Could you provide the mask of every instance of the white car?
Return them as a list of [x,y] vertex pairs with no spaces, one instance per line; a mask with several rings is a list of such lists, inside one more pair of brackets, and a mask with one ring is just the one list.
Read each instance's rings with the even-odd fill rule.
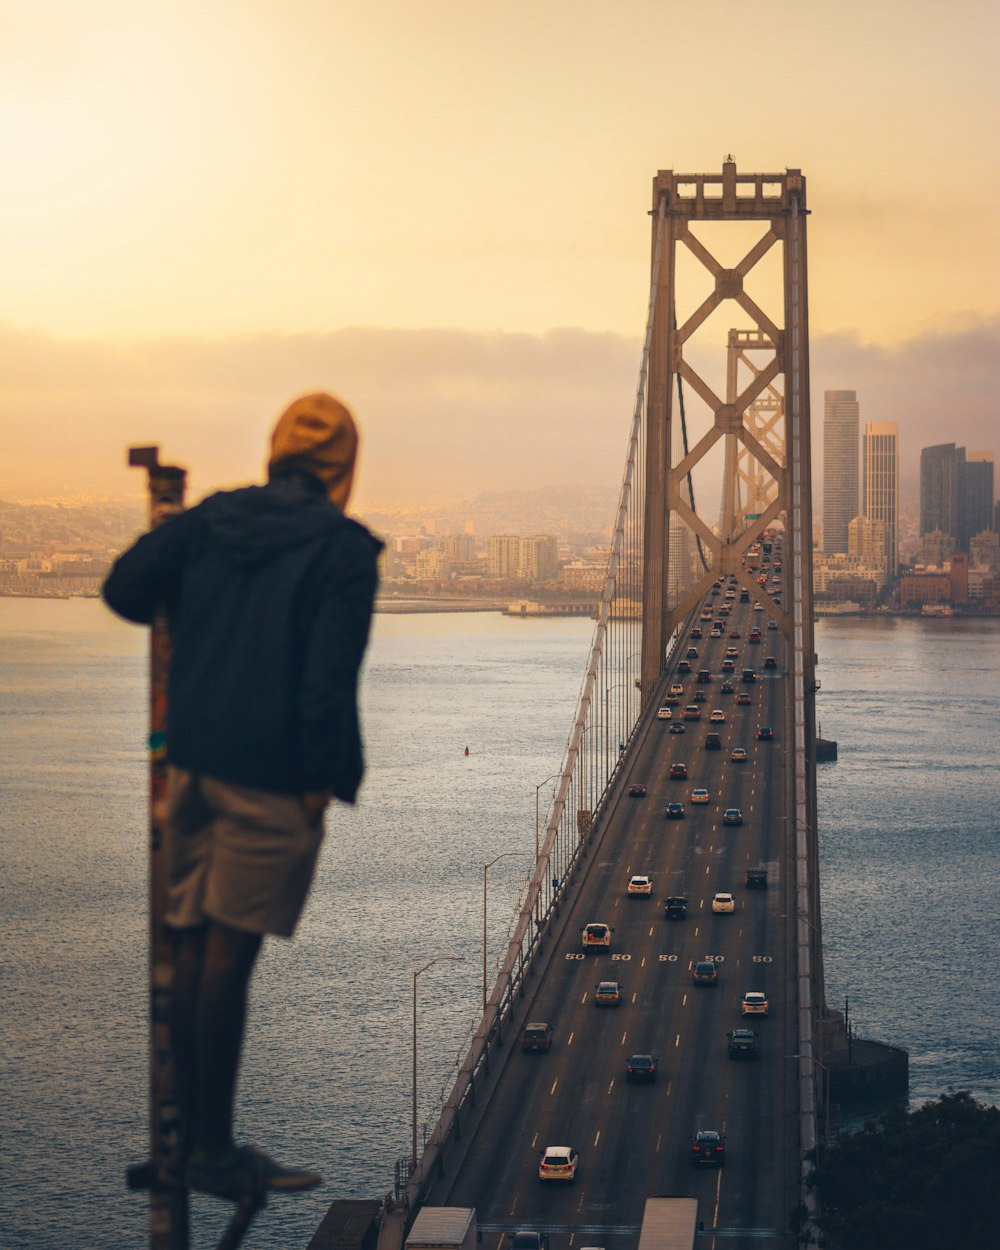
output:
[[611,944],[611,928],[606,924],[594,922],[586,925],[582,932],[582,945],[584,950],[593,949],[598,950],[609,949]]
[[657,718],[661,720],[668,720],[672,719],[672,709],[668,706],[660,706],[657,712]]
[[578,1155],[572,1146],[551,1145],[542,1152],[538,1171],[539,1181],[574,1181],[578,1164]]
[[690,801],[694,804],[707,804],[711,801],[707,789],[701,788],[697,788],[692,791]]
[[722,723],[726,721],[725,712],[720,709],[712,710],[709,720],[713,723]]
[[720,914],[735,913],[735,902],[732,894],[724,892],[717,892],[712,901],[711,909],[713,913]]
[[647,875],[633,875],[628,882],[627,891],[628,896],[633,897],[647,897],[651,896],[652,890],[651,878]]
[[741,1005],[741,1016],[758,1015],[767,1016],[769,1004],[766,996],[763,992],[753,991],[748,991],[744,993]]

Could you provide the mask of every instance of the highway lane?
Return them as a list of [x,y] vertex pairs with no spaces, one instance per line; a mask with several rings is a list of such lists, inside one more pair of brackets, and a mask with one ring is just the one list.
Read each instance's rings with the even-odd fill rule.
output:
[[[510,1054],[500,1086],[456,1176],[437,1186],[429,1201],[477,1206],[486,1246],[500,1246],[506,1231],[521,1226],[549,1229],[553,1250],[572,1245],[632,1246],[647,1195],[690,1192],[699,1198],[699,1219],[726,1232],[725,1246],[782,1246],[786,1238],[761,1234],[786,1228],[798,1168],[794,1073],[787,1057],[795,1052],[789,949],[784,764],[786,742],[782,649],[775,632],[765,632],[761,645],[750,645],[746,633],[764,616],[736,603],[727,624],[742,637],[709,639],[707,621],[693,667],[712,671],[701,721],[687,722],[685,734],[671,734],[668,721],[655,721],[628,763],[629,778],[647,785],[647,798],[621,798],[572,903],[561,943],[528,1011],[531,1019],[547,1019],[556,1029],[552,1051],[545,1055]],[[742,1024],[739,1001],[749,988],[768,992],[772,1009],[768,1019],[747,1022],[760,1034],[760,1056],[747,1062],[728,1059],[726,1031]],[[549,1144],[572,1144],[581,1158],[573,1185],[537,1181],[538,1154]],[[690,1166],[690,1136],[703,1127],[726,1133],[727,1166],[703,1171]],[[625,1063],[633,1052],[652,1052],[659,1060],[658,1080],[650,1086],[625,1083]],[[589,921],[603,921],[614,928],[611,953],[583,955],[579,931]],[[736,706],[736,693],[722,695],[720,667],[727,646],[737,646],[735,690],[751,692],[751,706]],[[624,983],[624,1002],[617,1009],[594,1005],[596,981],[613,977]],[[690,972],[696,960],[713,959],[720,981],[712,987],[694,986]],[[652,899],[627,898],[626,885],[631,873],[649,873],[655,886]],[[661,899],[674,892],[689,897],[688,918],[666,921]],[[770,868],[767,892],[745,890],[744,869],[762,862]],[[703,747],[713,708],[725,710],[718,752]],[[731,891],[737,903],[735,915],[713,915],[710,902],[716,891]],[[743,809],[744,825],[725,828],[721,813],[730,805]],[[686,804],[684,820],[665,820],[665,802],[678,798]],[[709,805],[691,806],[690,793],[698,785],[710,790]],[[670,765],[681,760],[688,765],[688,781],[669,780]],[[738,680],[743,667],[756,668],[760,679],[746,686]],[[685,678],[681,712],[696,687],[693,673]],[[774,741],[757,741],[757,725],[772,725]],[[764,654],[778,657],[777,671],[761,673]],[[731,761],[734,746],[746,747],[746,763]]]

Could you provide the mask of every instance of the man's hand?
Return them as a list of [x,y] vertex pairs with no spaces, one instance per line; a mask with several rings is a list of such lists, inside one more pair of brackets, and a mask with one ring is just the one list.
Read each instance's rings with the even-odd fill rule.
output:
[[321,822],[326,809],[331,801],[332,795],[330,791],[324,792],[308,792],[302,795],[302,808],[308,824],[312,826]]

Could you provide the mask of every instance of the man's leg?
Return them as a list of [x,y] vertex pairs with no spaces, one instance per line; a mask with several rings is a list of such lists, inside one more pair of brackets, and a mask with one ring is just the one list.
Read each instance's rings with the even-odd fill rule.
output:
[[198,1003],[205,947],[206,925],[174,931],[174,969],[171,999],[171,1039],[173,1051],[175,1088],[180,1105],[184,1140],[182,1153],[186,1159],[198,1137],[198,1046],[197,1039]]
[[262,941],[260,934],[244,932],[210,920],[205,932],[195,1027],[195,1043],[197,1048],[198,1112],[193,1141],[209,1155],[217,1155],[232,1147],[234,1102],[246,1016],[249,981]]

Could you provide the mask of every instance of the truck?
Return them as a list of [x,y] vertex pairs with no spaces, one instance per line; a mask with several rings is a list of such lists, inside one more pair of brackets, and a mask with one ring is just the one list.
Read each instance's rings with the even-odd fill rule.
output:
[[405,1250],[476,1250],[478,1232],[475,1208],[440,1206],[425,1206],[420,1209],[405,1240]]
[[638,1250],[694,1250],[698,1228],[698,1203],[696,1198],[688,1196],[661,1196],[647,1198],[639,1238]]
[[523,1051],[528,1052],[547,1052],[551,1046],[553,1034],[552,1026],[546,1022],[534,1021],[525,1024],[521,1034],[520,1044]]

